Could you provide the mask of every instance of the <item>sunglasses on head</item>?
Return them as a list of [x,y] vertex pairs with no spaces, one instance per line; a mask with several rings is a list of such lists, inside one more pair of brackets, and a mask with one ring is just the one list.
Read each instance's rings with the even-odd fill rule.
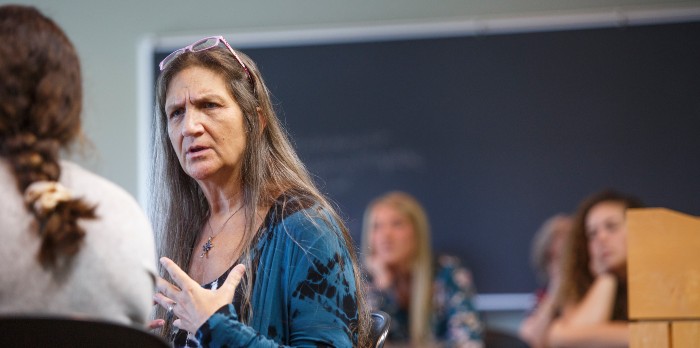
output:
[[195,52],[204,51],[216,47],[221,43],[225,45],[243,69],[250,83],[253,84],[253,79],[248,68],[247,67],[225,39],[223,36],[211,36],[199,40],[188,46],[176,50],[164,58],[159,64],[160,71],[161,71],[178,56],[188,51]]

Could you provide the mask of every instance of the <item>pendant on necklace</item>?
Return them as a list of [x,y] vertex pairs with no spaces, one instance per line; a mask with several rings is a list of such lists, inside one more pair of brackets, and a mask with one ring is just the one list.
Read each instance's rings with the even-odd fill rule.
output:
[[207,241],[202,247],[202,253],[200,254],[200,258],[202,258],[206,255],[208,258],[208,252],[213,248],[213,244],[210,242],[212,241],[212,237],[210,236]]

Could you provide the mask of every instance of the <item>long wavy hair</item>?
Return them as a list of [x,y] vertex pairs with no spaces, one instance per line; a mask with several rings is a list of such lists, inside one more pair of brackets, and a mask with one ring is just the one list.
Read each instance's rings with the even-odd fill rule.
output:
[[419,346],[431,340],[431,319],[432,315],[433,259],[430,234],[430,227],[427,214],[417,199],[405,192],[393,191],[376,198],[367,205],[363,219],[362,242],[361,249],[365,265],[371,264],[374,253],[370,242],[373,228],[373,216],[374,208],[379,205],[386,205],[391,207],[408,218],[414,230],[417,249],[414,259],[411,264],[411,292],[409,300],[409,327],[410,339],[413,344]]
[[[643,207],[643,203],[636,197],[610,189],[605,189],[588,197],[581,202],[574,216],[573,227],[566,240],[562,260],[562,283],[559,294],[556,295],[558,303],[563,307],[568,304],[579,303],[594,281],[595,277],[590,268],[590,256],[588,250],[588,239],[586,235],[586,218],[593,207],[603,202],[615,202],[623,204],[625,209]],[[614,313],[618,317],[625,317],[627,313]]]
[[[210,207],[198,183],[183,171],[168,136],[166,114],[164,108],[169,84],[177,74],[187,68],[195,66],[205,68],[221,76],[227,83],[228,91],[243,111],[246,142],[242,166],[243,212],[257,212],[260,207],[269,207],[283,194],[316,202],[327,214],[319,214],[329,219],[328,223],[337,225],[345,245],[350,253],[357,286],[358,314],[358,325],[352,329],[360,347],[366,347],[370,318],[364,302],[362,280],[354,244],[346,227],[334,208],[316,187],[304,165],[297,155],[277,117],[270,99],[270,93],[255,63],[246,54],[236,51],[252,76],[251,82],[239,63],[227,49],[218,47],[203,51],[183,53],[168,64],[158,77],[156,89],[157,107],[153,128],[154,132],[155,159],[152,175],[152,211],[160,255],[166,255],[185,270],[189,268],[197,236],[204,226],[210,214]],[[246,214],[245,230],[243,235],[241,260],[249,270],[254,270],[250,252],[256,235],[254,214]],[[242,285],[241,317],[243,322],[249,322],[253,314],[251,302],[254,277],[246,277]],[[161,335],[167,336],[172,323],[166,323]],[[163,317],[164,310],[159,307],[157,317]]]
[[[18,190],[22,195],[31,184],[41,181],[58,181],[61,173],[58,154],[81,135],[82,86],[79,59],[72,43],[56,23],[31,6],[6,5],[0,8],[0,155],[9,162],[14,173]],[[79,219],[90,219],[95,217],[94,207],[80,199],[71,199],[60,203],[48,212],[37,211],[30,203],[26,208],[35,216],[36,230],[42,241],[37,257],[44,267],[56,267],[59,260],[67,261],[80,250],[86,231],[77,224]]]

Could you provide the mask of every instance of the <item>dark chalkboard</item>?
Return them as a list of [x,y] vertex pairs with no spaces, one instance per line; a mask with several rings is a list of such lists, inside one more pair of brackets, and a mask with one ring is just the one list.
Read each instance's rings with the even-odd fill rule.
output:
[[[583,197],[602,188],[612,187],[638,195],[649,205],[665,207],[700,216],[700,22],[480,36],[456,36],[440,38],[273,47],[242,49],[258,63],[274,96],[279,112],[300,154],[324,192],[337,203],[355,238],[359,240],[362,214],[367,201],[389,190],[407,190],[422,201],[430,215],[435,251],[458,255],[473,272],[480,293],[515,293],[532,291],[536,283],[528,262],[530,239],[543,220],[557,212],[571,212]],[[170,52],[155,52],[154,62]]]

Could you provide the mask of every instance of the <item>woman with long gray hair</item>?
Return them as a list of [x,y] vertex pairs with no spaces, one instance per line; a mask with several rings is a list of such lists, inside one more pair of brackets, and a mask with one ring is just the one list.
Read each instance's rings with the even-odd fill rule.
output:
[[353,243],[345,226],[331,205],[318,190],[292,147],[273,110],[268,90],[257,67],[249,57],[233,49],[221,35],[202,39],[167,56],[160,64],[161,71],[157,84],[157,113],[155,121],[154,215],[162,266],[168,277],[158,280],[155,300],[160,305],[153,326],[163,325],[162,335],[174,340],[174,346],[223,346],[270,347],[274,346],[335,347],[366,346],[368,314],[364,306]]

